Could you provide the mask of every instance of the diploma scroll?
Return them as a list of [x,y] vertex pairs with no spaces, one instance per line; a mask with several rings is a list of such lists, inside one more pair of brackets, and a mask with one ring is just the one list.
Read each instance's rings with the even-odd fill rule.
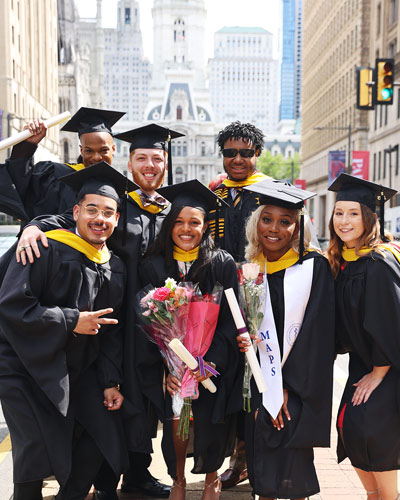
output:
[[[246,327],[237,299],[232,288],[224,290],[233,317],[235,322],[236,328],[245,333],[240,333],[241,337],[247,338],[251,343],[251,339]],[[260,393],[263,393],[267,388],[254,348],[251,346],[245,353],[249,364],[258,389]]]
[[[0,151],[13,146],[27,139],[33,135],[29,130],[25,130],[1,141],[0,142]],[[44,123],[48,129],[49,128],[66,121],[71,117],[71,113],[68,111],[60,114],[46,120],[45,119]]]
[[[193,356],[186,348],[179,339],[175,338],[169,342],[169,346],[182,361],[192,370],[196,370],[198,367],[198,362]],[[217,387],[215,385],[210,379],[205,379],[207,380],[201,381],[202,385],[212,393],[214,393],[217,391]]]

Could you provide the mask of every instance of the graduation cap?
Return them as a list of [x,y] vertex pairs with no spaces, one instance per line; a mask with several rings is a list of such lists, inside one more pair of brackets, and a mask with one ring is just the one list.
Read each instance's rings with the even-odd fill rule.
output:
[[268,204],[280,206],[286,208],[299,209],[303,208],[306,200],[316,195],[316,193],[298,188],[286,182],[272,179],[267,179],[242,188],[258,194],[260,194],[260,204],[263,205]]
[[369,208],[374,212],[376,212],[376,206],[379,205],[380,225],[380,234],[383,241],[387,240],[384,233],[384,203],[395,195],[397,191],[389,187],[383,186],[342,172],[329,187],[328,190],[332,191],[337,193],[336,201],[352,201],[361,203]]
[[114,135],[115,138],[131,143],[130,152],[136,149],[161,149],[164,151],[168,150],[168,185],[172,185],[173,181],[172,164],[171,139],[182,137],[185,135],[153,123],[148,125],[144,126]]
[[77,132],[79,137],[85,133],[100,132],[107,132],[112,135],[111,127],[127,113],[108,110],[84,107],[81,107],[61,129],[62,131]]
[[172,203],[172,205],[187,206],[204,210],[207,213],[217,207],[222,205],[229,206],[227,203],[196,179],[158,189],[157,192],[162,196]]
[[69,186],[78,193],[77,198],[78,203],[86,194],[96,194],[114,199],[118,203],[120,199],[125,193],[138,189],[138,186],[128,179],[117,170],[106,162],[103,161],[78,171],[59,178],[59,180]]
[[[258,194],[259,194],[260,205],[273,205],[291,209],[303,209],[306,200],[316,195],[316,193],[298,188],[286,182],[271,179],[267,179],[242,188]],[[304,251],[304,213],[300,212],[300,219],[299,242],[299,264],[302,264]]]

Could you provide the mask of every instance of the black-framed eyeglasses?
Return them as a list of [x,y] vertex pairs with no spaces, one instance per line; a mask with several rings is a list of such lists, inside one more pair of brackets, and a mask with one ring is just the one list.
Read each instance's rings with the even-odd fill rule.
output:
[[244,149],[227,148],[222,150],[222,153],[223,157],[228,158],[235,158],[239,153],[242,158],[250,158],[254,156],[255,154],[255,149],[243,148]]
[[90,218],[95,218],[101,213],[105,220],[106,219],[110,219],[117,214],[116,210],[110,209],[101,210],[94,206],[86,206],[82,208],[84,208],[86,215]]

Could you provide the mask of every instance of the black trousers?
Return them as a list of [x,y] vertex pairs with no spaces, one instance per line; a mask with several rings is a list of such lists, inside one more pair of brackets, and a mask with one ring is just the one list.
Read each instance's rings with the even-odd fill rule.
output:
[[[124,482],[132,484],[140,484],[147,481],[152,476],[148,470],[152,460],[150,454],[134,452],[129,452],[129,470],[124,475]],[[104,460],[94,482],[96,490],[112,492],[110,491],[116,491],[120,478],[115,476],[115,474],[107,462]]]
[[43,480],[34,481],[23,483],[14,483],[14,491],[13,500],[43,500],[42,492]]
[[88,494],[92,484],[104,460],[103,456],[95,442],[86,430],[80,424],[76,424],[75,429],[75,442],[73,450],[71,474],[67,481],[66,485],[62,487],[56,497],[56,500],[84,500]]

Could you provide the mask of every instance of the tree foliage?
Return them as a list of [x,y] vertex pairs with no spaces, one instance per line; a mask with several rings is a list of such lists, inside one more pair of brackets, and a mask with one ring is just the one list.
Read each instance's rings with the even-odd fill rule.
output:
[[282,154],[272,155],[270,151],[265,150],[257,160],[257,169],[261,172],[275,179],[292,181],[298,178],[300,173],[300,154],[296,152],[292,158],[284,158]]

